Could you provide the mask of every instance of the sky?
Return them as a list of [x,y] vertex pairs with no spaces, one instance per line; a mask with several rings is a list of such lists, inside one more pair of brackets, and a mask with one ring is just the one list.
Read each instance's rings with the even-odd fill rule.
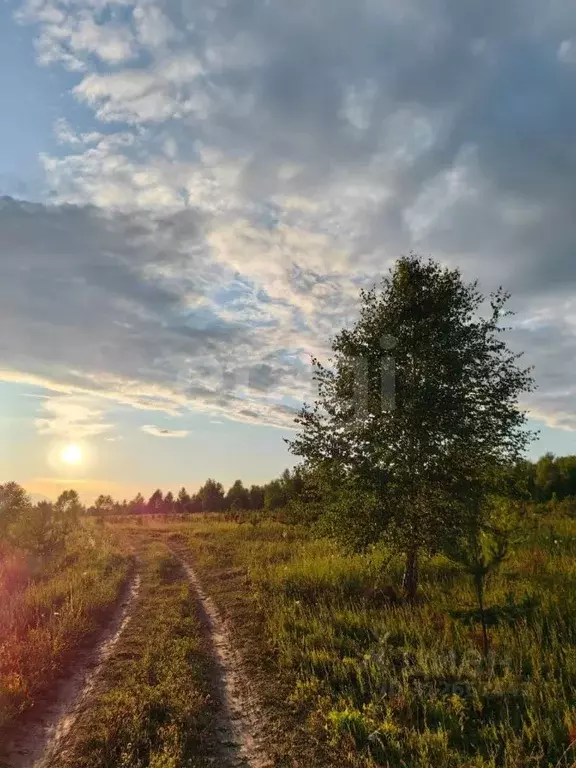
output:
[[[313,396],[309,356],[327,357],[330,336],[356,317],[359,289],[376,283],[399,255],[413,250],[459,268],[487,293],[502,285],[512,293],[510,343],[533,368],[538,389],[522,402],[540,435],[530,455],[575,453],[576,251],[576,5],[570,0],[264,0],[27,0],[0,4],[0,91],[4,113],[0,125],[0,482],[13,478],[33,493],[51,497],[72,484],[87,500],[102,492],[122,497],[185,485],[192,491],[211,475],[229,486],[238,476],[248,483],[269,480],[293,462],[282,439],[291,436],[294,409]],[[62,448],[71,443],[81,446],[84,461],[74,467],[61,461]]]

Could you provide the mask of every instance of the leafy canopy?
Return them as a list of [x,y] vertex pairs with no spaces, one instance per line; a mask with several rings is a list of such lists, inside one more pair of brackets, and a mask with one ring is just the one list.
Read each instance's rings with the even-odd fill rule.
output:
[[327,366],[313,358],[318,397],[313,406],[305,406],[296,419],[299,431],[289,448],[326,479],[326,486],[340,489],[332,509],[335,534],[361,547],[381,537],[385,529],[405,547],[436,546],[440,538],[460,529],[464,506],[476,506],[488,487],[493,487],[500,468],[519,458],[531,436],[525,428],[526,414],[518,407],[519,396],[533,387],[530,370],[518,366],[519,355],[511,352],[502,336],[508,293],[500,290],[486,298],[479,292],[477,282],[465,283],[460,272],[413,255],[400,258],[378,289],[362,291],[359,319],[351,328],[340,331],[332,341],[333,355]]

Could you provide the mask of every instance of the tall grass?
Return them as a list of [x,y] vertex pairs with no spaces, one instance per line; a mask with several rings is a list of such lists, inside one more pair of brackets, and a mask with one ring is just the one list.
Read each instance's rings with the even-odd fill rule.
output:
[[311,738],[327,740],[349,765],[427,768],[431,765],[481,768],[572,765],[570,745],[576,734],[576,522],[564,519],[544,522],[487,585],[487,615],[490,626],[490,653],[482,655],[482,638],[471,585],[459,568],[441,555],[422,563],[422,600],[415,607],[403,604],[393,586],[400,580],[400,562],[382,546],[363,556],[347,556],[330,542],[314,540],[306,534],[270,521],[253,526],[211,521],[194,521],[187,534],[195,563],[218,598],[226,570],[242,568],[248,576],[247,597],[257,601],[267,629],[266,647],[273,648],[279,673],[291,685],[290,705],[302,712]]
[[0,554],[0,733],[9,727],[15,717],[35,704],[40,695],[46,691],[66,666],[72,651],[94,631],[117,600],[128,575],[132,560],[118,551],[104,533],[82,527],[71,540],[64,555],[40,568],[34,558],[4,545]]

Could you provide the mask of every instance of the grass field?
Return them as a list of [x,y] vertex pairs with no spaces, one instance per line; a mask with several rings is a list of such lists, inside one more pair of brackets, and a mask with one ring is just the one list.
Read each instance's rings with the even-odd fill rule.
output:
[[364,556],[346,556],[334,545],[278,523],[266,522],[254,525],[202,519],[190,525],[159,526],[188,553],[207,588],[234,625],[236,635],[271,716],[271,737],[278,766],[313,764],[333,765],[335,760],[350,766],[468,766],[472,768],[573,765],[576,756],[569,747],[576,736],[576,523],[570,520],[549,521],[537,527],[489,585],[487,597],[491,653],[483,658],[481,636],[471,585],[456,565],[439,556],[422,563],[422,599],[417,606],[403,604],[393,588],[400,581],[401,563],[381,547]]
[[133,565],[132,557],[118,550],[107,534],[95,527],[86,526],[79,529],[68,545],[63,556],[49,563],[39,563],[35,559],[5,545],[0,560],[0,735],[9,728],[15,717],[35,704],[73,660],[73,654],[82,643],[87,642],[113,609],[118,600]]
[[202,768],[223,765],[215,732],[218,704],[214,694],[214,658],[195,596],[180,560],[190,562],[225,619],[262,708],[267,753],[275,766],[429,768],[556,768],[576,765],[576,520],[543,517],[492,578],[486,595],[490,640],[489,655],[483,655],[481,630],[471,582],[458,566],[440,555],[421,563],[421,600],[407,605],[399,591],[403,563],[382,545],[365,555],[350,555],[306,530],[265,519],[241,524],[215,516],[197,516],[191,520],[163,519],[126,520],[82,529],[70,544],[62,566],[36,574],[14,553],[3,558],[1,619],[2,653],[0,664],[2,726],[6,730],[19,712],[33,704],[74,656],[74,652],[109,615],[136,560],[142,583],[131,617],[56,763],[53,768]]

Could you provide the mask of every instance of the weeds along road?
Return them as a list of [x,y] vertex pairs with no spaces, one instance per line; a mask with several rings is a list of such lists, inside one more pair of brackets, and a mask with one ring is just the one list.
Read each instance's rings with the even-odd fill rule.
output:
[[136,571],[127,583],[123,596],[107,624],[91,646],[81,649],[74,661],[71,674],[58,682],[51,696],[44,702],[39,702],[18,725],[12,739],[2,749],[2,761],[13,768],[47,768],[57,757],[80,712],[88,703],[105,665],[131,619],[140,589],[140,575]]

